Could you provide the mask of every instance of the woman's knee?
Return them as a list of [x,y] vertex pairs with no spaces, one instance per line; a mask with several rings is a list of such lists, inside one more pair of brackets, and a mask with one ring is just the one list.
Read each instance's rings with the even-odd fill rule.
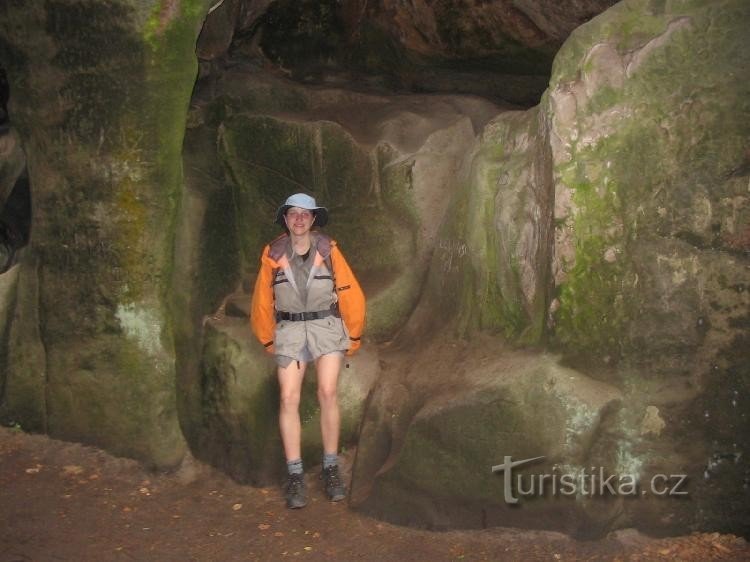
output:
[[281,409],[298,408],[300,401],[302,382],[306,365],[302,362],[301,367],[297,367],[293,362],[285,367],[279,367],[278,372],[278,377],[280,389],[279,397]]
[[280,407],[285,410],[290,409],[298,409],[300,402],[300,392],[294,389],[290,389],[286,390],[282,389],[280,393]]
[[317,395],[319,403],[323,405],[329,405],[337,403],[337,389],[335,385],[328,385],[320,386],[319,384],[317,391]]

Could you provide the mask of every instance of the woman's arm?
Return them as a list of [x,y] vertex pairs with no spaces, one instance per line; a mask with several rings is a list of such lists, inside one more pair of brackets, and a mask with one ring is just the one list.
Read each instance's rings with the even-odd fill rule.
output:
[[252,298],[250,320],[253,333],[268,352],[273,353],[273,341],[276,321],[275,316],[273,287],[272,286],[274,266],[269,256],[269,246],[265,246],[262,256],[260,268],[256,281]]
[[335,289],[338,296],[339,308],[343,320],[350,335],[350,345],[347,355],[352,355],[361,345],[361,339],[365,324],[366,300],[360,285],[343,255],[334,242],[331,249],[331,260],[335,281]]

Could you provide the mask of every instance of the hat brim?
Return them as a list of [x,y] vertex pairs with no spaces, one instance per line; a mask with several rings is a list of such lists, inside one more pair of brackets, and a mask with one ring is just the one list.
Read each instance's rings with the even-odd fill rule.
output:
[[[315,218],[313,225],[316,226],[322,227],[326,225],[328,221],[328,210],[324,207],[316,207],[308,210],[314,212]],[[284,220],[284,216],[288,209],[292,207],[292,205],[283,205],[277,210],[275,223],[286,228],[286,224]]]

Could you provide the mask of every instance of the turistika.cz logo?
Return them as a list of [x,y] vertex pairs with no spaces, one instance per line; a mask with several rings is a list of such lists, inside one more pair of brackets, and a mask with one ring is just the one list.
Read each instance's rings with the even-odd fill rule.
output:
[[505,456],[502,464],[492,466],[492,473],[503,473],[504,483],[504,499],[507,504],[519,504],[518,496],[636,496],[651,494],[661,496],[679,497],[689,495],[686,489],[687,475],[681,474],[656,474],[651,477],[645,489],[641,484],[641,480],[634,474],[608,474],[603,467],[593,467],[570,473],[561,473],[555,465],[552,470],[552,474],[537,474],[523,475],[515,472],[515,480],[513,469],[542,460],[544,456],[513,461],[511,456]]

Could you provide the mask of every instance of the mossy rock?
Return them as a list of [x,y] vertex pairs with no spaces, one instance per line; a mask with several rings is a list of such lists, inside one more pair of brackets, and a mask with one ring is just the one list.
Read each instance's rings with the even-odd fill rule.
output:
[[[207,2],[196,0],[180,3],[176,10],[164,10],[161,2],[110,1],[81,3],[33,1],[8,6],[0,23],[0,42],[4,51],[18,54],[9,73],[11,96],[10,111],[28,159],[34,212],[29,256],[33,260],[37,299],[19,299],[19,333],[34,338],[13,340],[9,353],[31,369],[14,372],[11,402],[31,404],[20,425],[47,430],[53,436],[94,444],[117,454],[135,457],[150,465],[168,469],[179,463],[187,448],[177,418],[173,333],[168,304],[171,276],[174,217],[181,184],[181,150],[187,107],[196,73],[195,40]],[[39,340],[44,342],[43,354],[34,360]],[[23,388],[34,389],[30,396],[15,395]],[[27,324],[37,320],[38,334]]]
[[441,250],[442,271],[452,274],[454,262],[463,264],[469,269],[463,273],[456,271],[468,281],[461,294],[458,323],[464,333],[474,328],[502,334],[510,341],[537,343],[543,339],[549,295],[549,254],[551,225],[552,187],[544,130],[537,108],[524,112],[505,112],[488,123],[480,139],[479,148],[473,159],[469,184],[457,197],[461,199],[456,205],[462,212],[453,214],[453,223],[443,226],[456,237]]
[[[617,361],[635,356],[657,358],[656,340],[635,342],[632,337],[650,314],[668,308],[642,298],[643,271],[639,262],[654,238],[678,238],[686,243],[675,259],[688,259],[691,246],[702,251],[741,252],[740,233],[749,220],[745,182],[737,174],[746,161],[746,140],[750,131],[750,110],[744,102],[750,93],[746,26],[750,16],[747,3],[740,1],[668,4],[626,0],[574,31],[556,58],[549,93],[543,105],[552,122],[556,191],[570,198],[570,208],[558,218],[557,236],[568,243],[556,247],[559,254],[574,252],[574,259],[562,265],[556,328],[556,341],[572,352],[602,360]],[[670,330],[669,314],[662,316],[661,327]],[[687,323],[678,329],[692,330]]]
[[[544,457],[534,464],[518,469],[517,474],[553,474],[557,469],[580,470],[591,462],[590,452],[598,442],[610,467],[615,465],[615,441],[609,433],[609,420],[620,405],[621,395],[616,389],[559,366],[553,358],[507,354],[502,358],[486,358],[466,361],[466,374],[460,388],[443,395],[440,381],[430,382],[425,378],[419,387],[421,405],[413,412],[399,404],[380,404],[387,408],[396,408],[392,415],[412,417],[402,422],[399,431],[391,435],[390,442],[396,444],[380,469],[355,466],[355,487],[352,493],[358,508],[396,522],[423,525],[434,528],[473,527],[496,525],[552,529],[582,535],[589,534],[589,528],[606,529],[614,512],[573,498],[521,498],[522,506],[508,503],[503,474],[493,474],[492,467],[503,463],[507,455],[516,460]],[[361,440],[357,458],[379,458],[368,449],[384,445],[385,440]],[[367,424],[378,418],[377,413],[368,413],[362,435],[370,435]],[[514,476],[511,495],[520,498]]]

